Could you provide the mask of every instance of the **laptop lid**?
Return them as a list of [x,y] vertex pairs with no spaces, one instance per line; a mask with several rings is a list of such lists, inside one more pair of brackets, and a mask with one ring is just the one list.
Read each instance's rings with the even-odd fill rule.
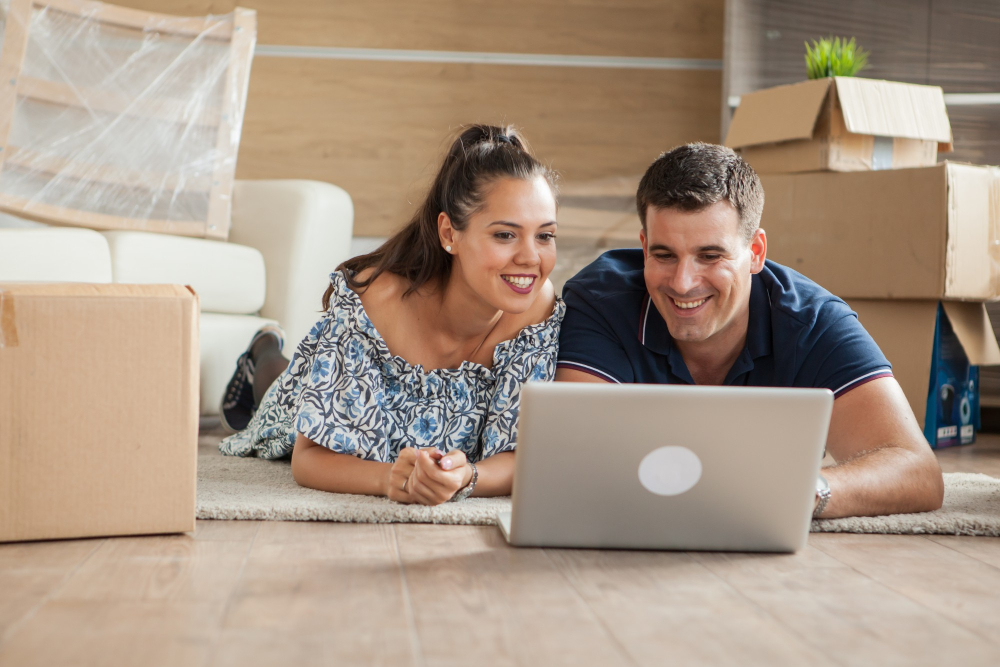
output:
[[833,393],[824,389],[801,389],[569,383],[529,383],[522,386],[510,543],[523,546],[752,551],[794,551],[804,546],[809,529],[817,475],[823,454],[833,403]]

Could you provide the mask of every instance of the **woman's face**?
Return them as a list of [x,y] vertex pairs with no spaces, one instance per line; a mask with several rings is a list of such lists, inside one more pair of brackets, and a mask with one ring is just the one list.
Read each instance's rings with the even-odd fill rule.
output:
[[483,206],[469,218],[466,228],[460,231],[451,229],[447,216],[439,220],[443,245],[451,245],[454,261],[451,280],[462,280],[484,301],[499,310],[516,314],[524,312],[532,305],[554,266],[556,257],[556,203],[551,189],[543,176],[528,180],[504,177],[490,185],[485,195]]

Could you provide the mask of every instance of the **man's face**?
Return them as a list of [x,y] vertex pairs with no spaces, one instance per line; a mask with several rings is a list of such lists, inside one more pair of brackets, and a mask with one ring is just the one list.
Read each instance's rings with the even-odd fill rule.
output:
[[739,230],[739,213],[728,201],[721,201],[698,211],[688,212],[671,208],[660,209],[650,206],[647,211],[645,231],[640,235],[645,259],[644,277],[650,297],[664,319],[673,339],[687,343],[714,343],[735,345],[742,341],[747,328],[751,275],[763,269],[766,250],[766,239],[763,230],[758,230],[749,244]]

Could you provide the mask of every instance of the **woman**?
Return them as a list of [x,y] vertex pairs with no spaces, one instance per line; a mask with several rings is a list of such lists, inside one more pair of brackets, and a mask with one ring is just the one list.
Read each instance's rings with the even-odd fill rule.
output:
[[400,502],[433,505],[466,497],[510,494],[520,385],[527,380],[553,379],[559,328],[565,309],[548,279],[555,262],[556,198],[555,175],[533,157],[523,138],[514,129],[477,125],[464,130],[451,146],[424,202],[407,226],[372,253],[346,261],[333,275],[323,300],[325,315],[301,343],[289,364],[280,355],[280,332],[260,331],[239,365],[224,402],[224,419],[238,423],[240,406],[253,405],[254,392],[260,404],[244,430],[221,441],[223,454],[277,458],[292,454],[292,473],[300,485],[333,492],[383,495]]

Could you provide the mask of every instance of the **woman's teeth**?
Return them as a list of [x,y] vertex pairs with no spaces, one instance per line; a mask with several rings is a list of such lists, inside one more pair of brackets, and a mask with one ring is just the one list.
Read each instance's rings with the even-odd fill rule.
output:
[[535,277],[521,276],[502,276],[503,279],[518,288],[523,289],[530,287],[534,281]]
[[708,298],[703,298],[703,299],[695,301],[682,302],[675,299],[673,301],[676,306],[681,309],[692,309],[697,307],[703,304]]

